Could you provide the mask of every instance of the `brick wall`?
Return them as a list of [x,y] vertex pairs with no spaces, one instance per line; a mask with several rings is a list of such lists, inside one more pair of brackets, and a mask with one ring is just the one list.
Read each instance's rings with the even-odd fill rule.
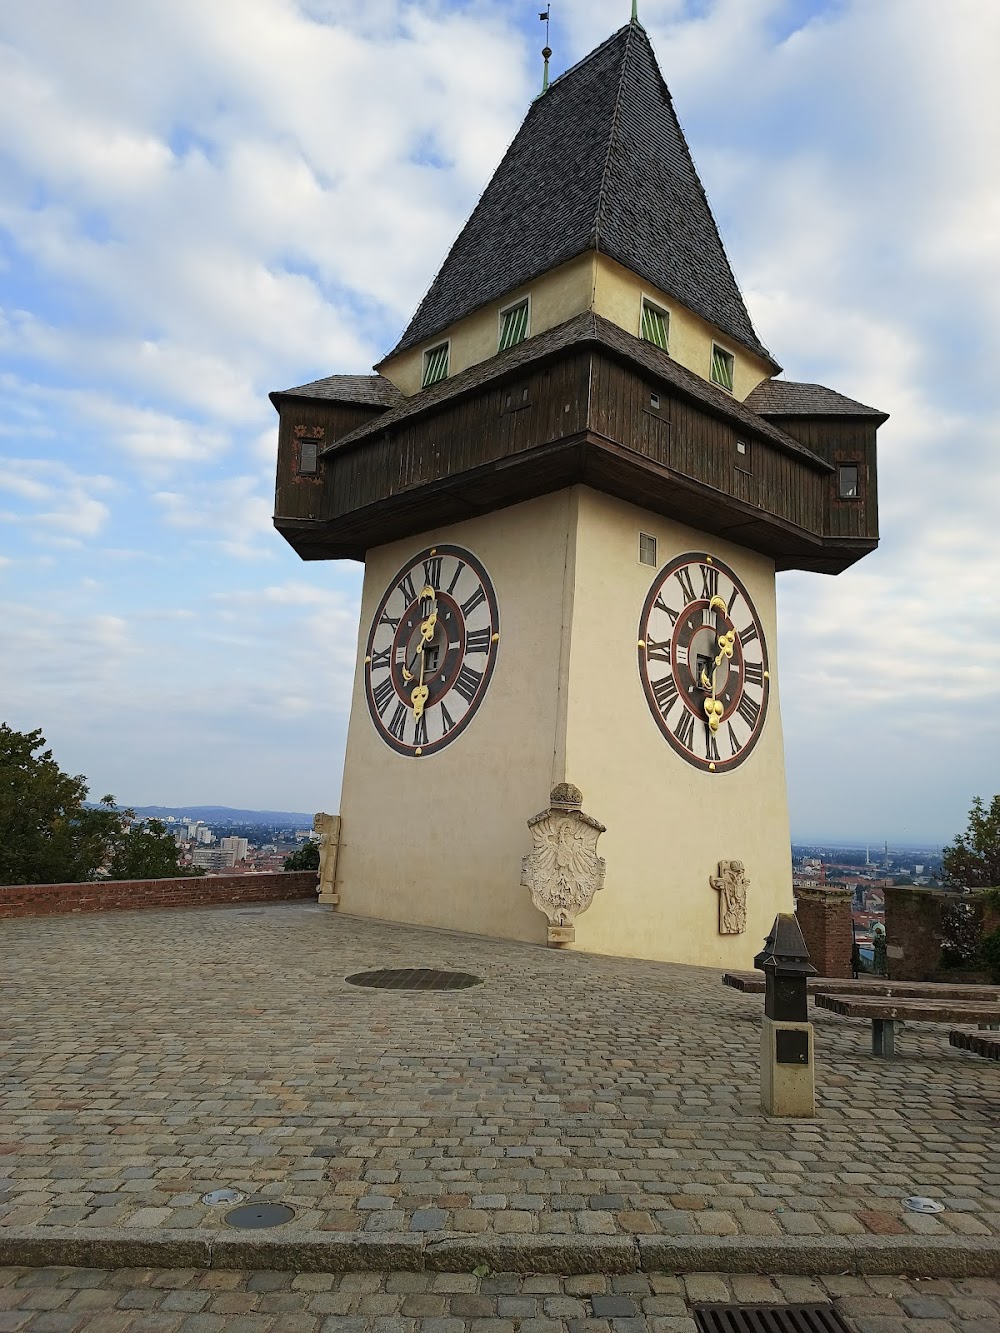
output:
[[795,894],[797,919],[808,949],[810,960],[820,976],[839,978],[852,977],[852,946],[853,940],[851,911],[853,895],[849,890],[813,888],[795,888]]
[[927,981],[933,979],[941,961],[942,929],[942,913],[953,897],[936,890],[918,886],[892,886],[885,889],[885,918],[888,968],[890,979],[904,981]]
[[0,886],[0,918],[58,914],[76,912],[219,905],[229,903],[286,901],[315,899],[318,889],[318,874],[314,871],[287,872],[125,881],[109,881],[79,884]]

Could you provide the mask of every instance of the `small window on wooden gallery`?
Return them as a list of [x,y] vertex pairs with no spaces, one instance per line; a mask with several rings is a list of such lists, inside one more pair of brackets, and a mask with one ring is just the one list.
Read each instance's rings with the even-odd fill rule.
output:
[[498,351],[502,351],[522,341],[528,336],[530,307],[530,299],[527,297],[517,303],[500,311],[499,320],[499,330]]
[[669,312],[646,298],[642,298],[640,335],[643,340],[648,341],[664,350],[668,348],[669,322]]
[[650,534],[639,532],[639,563],[653,567],[657,564],[657,538]]
[[736,455],[735,465],[737,470],[747,473],[752,473],[752,461],[751,446],[749,442],[737,440],[735,445]]
[[860,499],[860,470],[858,464],[840,464],[838,468],[838,497],[842,499]]
[[297,472],[302,476],[317,476],[319,465],[319,451],[320,441],[313,439],[300,439],[299,444],[299,452]]
[[424,359],[422,387],[427,387],[440,381],[447,377],[449,373],[449,363],[450,343],[446,342],[427,350],[424,354]]
[[711,381],[730,392],[733,392],[735,359],[733,355],[718,345],[713,344],[712,350]]

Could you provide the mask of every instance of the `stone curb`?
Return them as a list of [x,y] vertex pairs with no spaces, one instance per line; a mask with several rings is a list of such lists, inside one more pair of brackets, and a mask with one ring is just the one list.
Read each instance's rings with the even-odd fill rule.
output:
[[186,1268],[315,1272],[386,1271],[468,1272],[485,1265],[493,1272],[561,1274],[653,1272],[824,1276],[828,1274],[901,1275],[950,1279],[969,1277],[1000,1278],[1000,1237],[877,1237],[639,1237],[521,1236],[407,1235],[368,1238],[354,1233],[307,1232],[282,1238],[210,1234],[200,1238],[189,1231],[56,1228],[0,1228],[0,1266],[126,1268]]

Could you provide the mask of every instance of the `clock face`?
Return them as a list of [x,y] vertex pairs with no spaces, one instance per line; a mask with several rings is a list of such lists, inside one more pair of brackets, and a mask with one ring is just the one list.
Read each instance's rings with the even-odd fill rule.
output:
[[495,592],[485,568],[473,554],[457,546],[442,545],[421,552],[394,575],[375,612],[367,642],[364,670],[365,690],[370,715],[380,737],[399,754],[418,757],[433,754],[452,742],[467,727],[486,694],[497,658],[499,642],[499,613]]
[[718,559],[702,554],[686,553],[675,558],[658,573],[647,595],[639,626],[638,669],[650,712],[667,741],[689,764],[709,772],[722,772],[735,768],[747,758],[762,732],[767,712],[769,689],[768,657],[760,619],[746,589],[734,572]]

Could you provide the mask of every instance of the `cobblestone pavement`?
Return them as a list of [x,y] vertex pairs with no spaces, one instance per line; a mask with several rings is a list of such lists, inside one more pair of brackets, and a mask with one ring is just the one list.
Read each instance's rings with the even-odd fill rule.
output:
[[[761,999],[723,988],[718,971],[579,954],[340,916],[309,904],[108,913],[10,920],[2,924],[0,992],[0,1228],[104,1228],[233,1233],[199,1196],[224,1185],[295,1208],[295,1220],[269,1237],[321,1231],[379,1236],[582,1236],[967,1239],[1000,1235],[1000,1068],[949,1046],[944,1026],[906,1025],[890,1062],[870,1055],[869,1024],[815,1010],[819,1115],[813,1122],[770,1121],[760,1114],[757,1088]],[[389,964],[474,971],[485,985],[457,992],[389,992],[351,987],[345,976]],[[904,1212],[900,1200],[913,1194],[937,1197],[947,1210],[935,1216]]]
[[573,1277],[411,1273],[298,1274],[281,1272],[128,1269],[111,1272],[75,1268],[0,1268],[0,1333],[265,1333],[696,1333],[691,1307],[700,1303],[783,1304],[832,1304],[859,1333],[996,1333],[1000,1326],[1000,1283],[985,1279],[915,1281],[884,1277],[771,1277],[694,1274],[683,1277],[637,1274],[619,1276],[585,1275]]

